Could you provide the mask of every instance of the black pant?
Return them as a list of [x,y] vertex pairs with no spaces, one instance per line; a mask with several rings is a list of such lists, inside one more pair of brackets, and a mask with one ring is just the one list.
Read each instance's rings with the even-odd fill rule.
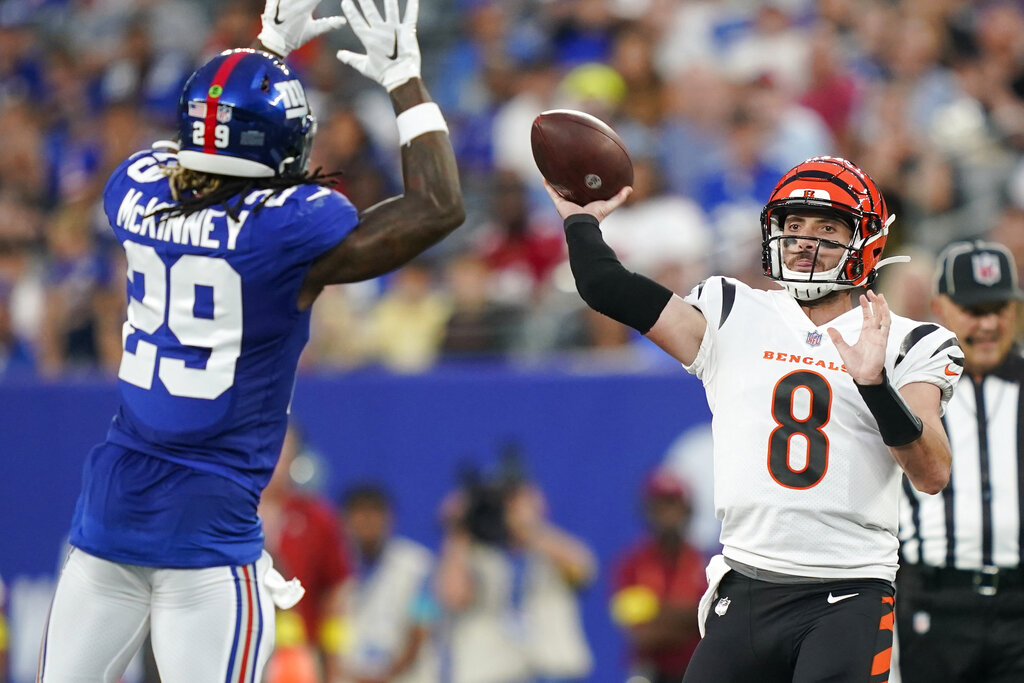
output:
[[719,597],[706,620],[706,635],[697,648],[684,678],[684,683],[881,683],[888,680],[893,630],[893,587],[887,582],[875,579],[849,580],[809,584],[779,584],[751,579],[732,571],[727,574],[719,588]]
[[1019,683],[1024,681],[1024,579],[1012,573],[994,580],[987,575],[951,570],[933,570],[906,565],[899,572],[896,610],[900,651],[900,671],[903,683]]

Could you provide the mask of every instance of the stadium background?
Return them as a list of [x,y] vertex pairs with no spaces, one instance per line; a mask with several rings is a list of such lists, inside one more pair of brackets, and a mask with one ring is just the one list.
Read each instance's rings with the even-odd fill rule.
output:
[[[468,206],[466,225],[400,273],[369,283],[329,290],[315,308],[313,334],[296,392],[295,409],[322,464],[311,483],[332,496],[349,478],[378,475],[398,494],[400,531],[436,546],[436,508],[464,458],[489,464],[506,442],[517,441],[551,501],[554,519],[593,544],[602,563],[601,580],[584,595],[586,629],[600,661],[594,681],[619,680],[621,643],[606,611],[609,558],[639,531],[635,496],[642,476],[688,428],[709,419],[699,384],[636,335],[585,310],[572,288],[556,215],[541,190],[526,142],[534,115],[558,105],[585,109],[609,121],[624,138],[637,166],[637,195],[605,225],[608,238],[629,265],[682,292],[710,273],[727,273],[760,287],[758,212],[780,172],[809,156],[825,153],[849,157],[874,175],[898,217],[887,252],[914,254],[913,263],[890,270],[882,284],[896,311],[925,320],[935,251],[954,237],[986,236],[1007,243],[1024,265],[1024,10],[1018,1],[889,0],[421,0],[420,36],[425,79],[449,120]],[[11,659],[29,669],[84,459],[111,417],[123,311],[124,266],[96,204],[107,173],[129,153],[174,134],[172,112],[183,80],[197,64],[223,48],[249,44],[257,32],[262,0],[0,0],[0,521],[0,573],[7,587],[7,610],[17,624]],[[337,47],[359,48],[345,29],[292,56],[321,124],[312,164],[345,171],[341,188],[362,208],[400,187],[393,116],[384,93],[332,57]]]

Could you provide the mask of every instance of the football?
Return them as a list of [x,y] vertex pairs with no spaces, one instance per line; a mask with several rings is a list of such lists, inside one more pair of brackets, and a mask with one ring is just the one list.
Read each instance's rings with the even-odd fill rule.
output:
[[593,201],[609,199],[624,187],[633,183],[633,166],[624,143],[611,127],[592,115],[576,110],[559,109],[542,112],[532,123],[531,143],[534,159],[542,175],[562,197],[581,206]]

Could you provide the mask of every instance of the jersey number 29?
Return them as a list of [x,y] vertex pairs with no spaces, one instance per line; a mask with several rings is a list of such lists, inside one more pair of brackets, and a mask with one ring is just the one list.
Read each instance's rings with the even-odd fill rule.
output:
[[[769,436],[768,467],[771,475],[776,482],[785,487],[795,489],[808,489],[818,484],[827,472],[829,456],[829,441],[822,428],[829,422],[832,399],[831,387],[820,374],[802,370],[789,373],[776,384],[772,399],[772,415],[777,425]],[[806,444],[806,457],[802,468],[794,468],[791,453],[794,437]],[[798,388],[809,394],[809,407],[798,417],[795,413],[795,398]]]
[[[127,320],[123,327],[124,350],[118,375],[120,379],[144,389],[151,389],[155,372],[169,393],[176,396],[213,400],[233,385],[236,362],[241,350],[242,328],[242,289],[240,275],[223,259],[199,255],[183,255],[168,269],[152,246],[126,241],[124,245],[128,264],[128,279],[136,286],[141,274],[144,291],[142,300],[129,296]],[[133,353],[127,350],[127,338],[136,331],[152,335],[165,323],[182,345],[210,349],[204,368],[187,367],[184,359],[159,355],[157,345],[140,338]],[[213,300],[213,317],[197,317],[195,309],[196,291],[199,286],[211,288]]]

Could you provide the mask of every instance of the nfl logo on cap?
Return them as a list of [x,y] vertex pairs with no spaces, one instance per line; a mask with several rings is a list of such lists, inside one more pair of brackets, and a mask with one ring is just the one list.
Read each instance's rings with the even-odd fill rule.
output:
[[979,284],[991,286],[999,282],[1001,275],[1000,260],[994,253],[988,252],[982,252],[972,255],[971,261],[974,278]]

